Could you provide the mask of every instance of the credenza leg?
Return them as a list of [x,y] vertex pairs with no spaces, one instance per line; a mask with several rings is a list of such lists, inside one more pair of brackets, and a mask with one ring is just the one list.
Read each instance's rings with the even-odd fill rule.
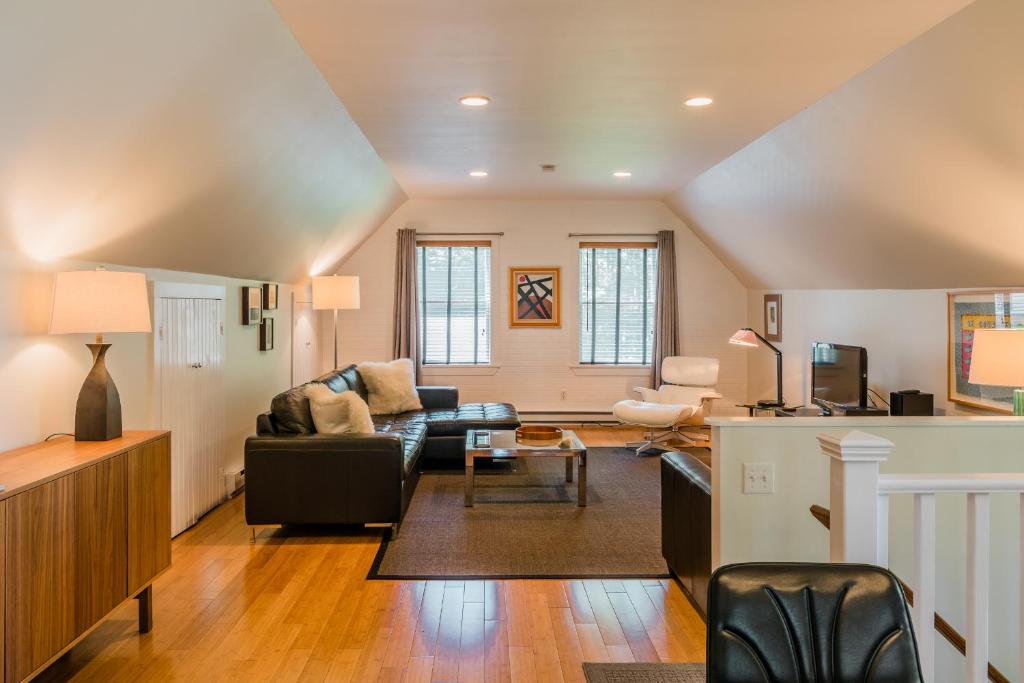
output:
[[141,591],[136,597],[138,601],[139,615],[139,633],[144,634],[149,633],[152,629],[153,619],[152,596],[152,584]]

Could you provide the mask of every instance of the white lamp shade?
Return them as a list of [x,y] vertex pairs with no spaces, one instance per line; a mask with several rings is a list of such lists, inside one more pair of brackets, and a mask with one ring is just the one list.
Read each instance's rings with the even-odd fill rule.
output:
[[312,279],[312,300],[313,308],[317,310],[354,310],[360,308],[360,289],[358,276],[317,276]]
[[1024,387],[1024,328],[1018,329],[982,329],[974,331],[970,365],[969,383],[974,384],[1014,387]]
[[748,347],[757,347],[759,346],[757,338],[752,330],[744,328],[737,331],[729,340],[730,344],[738,345]]
[[61,272],[56,275],[49,333],[54,334],[85,333],[95,334],[129,332],[151,332],[149,300],[145,274],[100,270],[82,271]]

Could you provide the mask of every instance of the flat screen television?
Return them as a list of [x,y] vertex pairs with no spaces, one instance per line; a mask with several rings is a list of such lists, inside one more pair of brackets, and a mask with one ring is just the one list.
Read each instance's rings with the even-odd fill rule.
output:
[[863,408],[868,407],[867,386],[867,350],[861,347],[819,342],[815,342],[812,346],[812,403],[827,409],[834,407]]

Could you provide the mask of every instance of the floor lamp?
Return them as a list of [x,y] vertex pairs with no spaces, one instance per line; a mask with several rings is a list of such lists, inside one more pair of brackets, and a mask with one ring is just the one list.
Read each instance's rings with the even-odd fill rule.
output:
[[338,310],[358,310],[360,306],[359,276],[334,276],[317,276],[312,279],[312,305],[314,310],[332,310],[334,314],[334,369],[338,368]]
[[777,396],[776,400],[757,400],[757,405],[763,407],[780,407],[785,406],[782,393],[782,353],[766,339],[751,328],[741,328],[729,340],[729,344],[755,348],[759,346],[758,340],[770,349],[776,354],[776,364]]

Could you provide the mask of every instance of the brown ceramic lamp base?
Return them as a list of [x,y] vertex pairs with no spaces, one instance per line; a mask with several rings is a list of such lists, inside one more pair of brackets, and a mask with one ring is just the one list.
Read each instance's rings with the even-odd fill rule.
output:
[[121,406],[118,391],[105,366],[105,355],[111,345],[106,343],[86,344],[93,355],[94,363],[82,386],[76,405],[75,428],[75,440],[80,441],[105,441],[122,436],[122,423]]

